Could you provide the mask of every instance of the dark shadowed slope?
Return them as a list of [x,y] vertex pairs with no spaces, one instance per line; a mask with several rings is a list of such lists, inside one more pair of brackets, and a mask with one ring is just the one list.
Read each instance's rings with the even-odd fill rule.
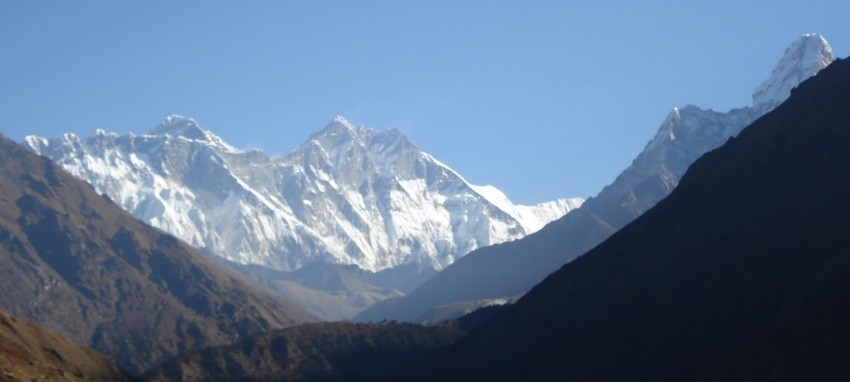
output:
[[0,307],[113,357],[121,367],[135,373],[188,349],[231,342],[242,336],[277,328],[312,319],[304,310],[236,273],[203,258],[186,244],[136,220],[83,182],[62,171],[49,160],[31,153],[4,138],[0,138],[0,291]]
[[308,324],[260,335],[233,345],[193,351],[175,358],[148,372],[145,376],[150,381],[363,381],[386,380],[418,358],[433,349],[448,346],[463,334],[457,323],[445,324],[437,326],[424,326],[413,324],[357,324],[338,322],[330,323]]
[[515,304],[462,339],[440,362],[430,363],[410,376],[428,380],[565,380],[585,381],[640,380],[847,380],[850,376],[850,241],[850,60],[839,60],[794,91],[789,100],[744,130],[738,137],[693,163],[674,193],[598,247],[554,273]]
[[679,184],[679,179],[693,162],[705,153],[720,146],[760,116],[769,111],[788,96],[788,89],[816,73],[834,59],[828,43],[819,34],[807,34],[791,44],[766,81],[753,93],[753,105],[723,113],[691,106],[675,108],[661,125],[655,135],[629,167],[595,197],[588,200],[579,209],[575,210],[536,233],[517,241],[479,249],[460,259],[402,298],[380,302],[359,315],[358,320],[371,321],[386,319],[419,321],[434,317],[434,312],[454,307],[476,306],[475,301],[511,298],[526,292],[564,264],[585,253],[667,196]]
[[0,381],[23,381],[27,382],[63,380],[68,381],[129,381],[133,379],[125,374],[107,357],[91,349],[78,344],[29,322],[0,311]]

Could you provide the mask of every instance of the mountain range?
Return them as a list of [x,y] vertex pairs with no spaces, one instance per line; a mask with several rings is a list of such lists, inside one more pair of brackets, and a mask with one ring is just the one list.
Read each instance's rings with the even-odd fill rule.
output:
[[39,156],[0,136],[0,291],[0,308],[108,355],[122,368],[132,373],[138,373],[172,356],[192,348],[229,343],[244,336],[315,320],[304,308],[261,286],[237,272],[211,261],[180,240],[141,222],[97,192],[88,184],[67,173],[46,158]]
[[[438,271],[474,249],[526,236],[582,204],[582,198],[561,199],[532,206],[517,205],[495,187],[473,185],[452,169],[416,147],[398,130],[379,131],[351,124],[340,116],[292,152],[271,158],[259,150],[237,150],[190,118],[171,116],[144,135],[119,135],[99,130],[84,140],[70,133],[52,140],[29,135],[23,145],[61,165],[65,170],[86,181],[142,221],[169,232],[209,254],[215,255],[304,305],[325,319],[347,319],[371,304],[406,293]],[[350,283],[306,284],[301,281],[305,266],[309,273],[323,272],[319,278],[357,280]]]
[[[443,340],[435,342],[425,327],[406,324],[319,324],[273,332],[232,345],[189,352],[151,370],[147,375],[160,379],[295,380],[478,381],[570,380],[593,381],[755,381],[846,380],[850,377],[850,310],[847,303],[850,289],[850,198],[850,59],[838,60],[791,90],[789,99],[692,163],[671,194],[584,255],[562,266],[512,305],[488,307],[459,320],[475,322],[464,337],[452,340],[453,333],[433,328],[452,328],[453,322],[429,328]],[[418,350],[422,351],[413,360],[403,358]]]
[[563,199],[534,206],[515,205],[495,187],[473,185],[447,166],[417,148],[397,130],[380,131],[354,126],[340,116],[290,153],[272,158],[257,150],[237,150],[190,118],[171,116],[144,135],[119,135],[99,130],[84,140],[70,133],[52,140],[29,135],[24,142],[35,152],[54,160],[70,173],[84,179],[141,220],[167,231],[195,246],[235,262],[261,265],[284,271],[294,271],[311,262],[352,265],[374,272],[413,263],[420,267],[439,270],[473,249],[525,236],[581,204],[582,199]]
[[359,314],[356,319],[362,321],[398,320],[407,321],[435,321],[458,316],[479,307],[513,301],[560,267],[591,249],[656,204],[676,188],[682,176],[695,160],[738,134],[743,128],[771,110],[788,97],[793,88],[831,63],[835,59],[827,41],[820,34],[805,34],[788,47],[768,78],[753,92],[753,105],[724,112],[702,109],[691,105],[674,109],[661,125],[656,134],[632,163],[595,197],[589,199],[579,208],[523,239],[479,249],[460,259],[405,296],[380,302]]
[[[375,285],[401,285],[407,271],[436,270],[441,263],[409,256],[405,262],[376,271],[339,260],[317,259],[276,270],[258,264],[227,264],[231,260],[202,254],[187,243],[135,218],[93,187],[32,152],[0,136],[0,380],[132,380],[123,370],[157,380],[846,380],[850,376],[850,60],[835,59],[821,35],[805,35],[790,46],[768,79],[753,94],[753,105],[724,113],[689,106],[675,109],[628,169],[596,197],[527,237],[474,251],[453,263],[408,295],[367,310],[364,315],[386,310],[436,322],[462,311],[493,304],[459,320],[439,325],[308,323],[317,319],[299,305],[256,283],[259,281],[280,291],[304,288],[314,297],[328,287],[360,296],[386,294]],[[460,195],[473,192],[519,225],[543,224],[553,206],[515,207],[491,188],[463,183]],[[222,203],[232,196],[242,179],[180,167],[181,161],[167,155],[163,173],[189,183],[212,181]],[[204,142],[244,155],[195,123],[162,126],[142,137]],[[397,140],[352,141],[351,135],[326,147],[351,152],[353,143],[395,157],[390,169],[395,180],[403,177]],[[358,137],[381,133],[354,127],[339,119],[308,141],[325,159],[334,158],[317,138],[355,132]],[[445,186],[448,167],[427,167],[429,155],[413,150],[425,162],[410,167],[425,183]],[[84,157],[91,171],[122,172],[122,162],[97,162],[98,158]],[[556,270],[527,292],[513,293],[549,267]],[[189,159],[218,161],[210,151],[193,152]],[[341,188],[336,179],[326,178],[320,193]],[[370,162],[355,155],[327,169],[344,169],[346,161]],[[157,195],[177,190],[156,186]],[[404,305],[424,301],[414,312]],[[391,186],[388,201],[399,201]],[[31,136],[28,142],[51,145]]]

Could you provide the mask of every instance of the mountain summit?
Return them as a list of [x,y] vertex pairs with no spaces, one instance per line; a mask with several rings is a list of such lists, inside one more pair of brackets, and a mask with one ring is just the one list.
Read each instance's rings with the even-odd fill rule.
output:
[[448,265],[477,248],[523,237],[580,205],[583,199],[564,199],[533,206],[515,205],[496,188],[475,186],[440,161],[419,149],[397,130],[380,131],[353,125],[339,116],[290,153],[272,158],[257,150],[243,152],[232,147],[191,119],[172,115],[149,133],[141,136],[100,133],[82,139],[70,134],[54,139],[27,137],[25,143],[30,149],[55,161],[74,175],[85,180],[140,219],[166,231],[207,252],[241,264],[256,264],[284,271],[294,271],[313,263],[351,265],[370,272],[393,271],[395,280],[405,280],[408,285]]
[[[50,139],[27,137],[29,148],[62,164],[70,172],[86,180],[140,218],[195,245],[236,262],[260,264],[283,270],[294,270],[312,261],[355,265],[371,272],[415,262],[421,268],[440,269],[475,248],[522,237],[581,203],[579,199],[530,207],[516,206],[503,200],[491,201],[456,172],[419,149],[397,130],[380,131],[353,125],[339,116],[291,153],[272,159],[258,151],[244,152],[235,149],[192,119],[171,115],[145,136],[97,134],[85,139]],[[518,214],[515,209],[533,212]]]
[[218,148],[229,152],[236,152],[240,151],[229,145],[222,139],[208,130],[202,127],[198,122],[191,118],[187,118],[179,115],[170,115],[164,119],[161,123],[149,131],[148,135],[180,137],[192,140],[203,141],[218,146]]
[[753,92],[753,107],[757,109],[772,109],[788,97],[791,90],[804,80],[812,76],[835,60],[831,47],[825,38],[820,33],[804,34],[800,39],[790,45],[786,50],[783,56],[773,70],[770,77]]
[[850,309],[846,303],[850,292],[850,182],[850,64],[849,60],[837,60],[813,78],[803,82],[787,101],[749,126],[735,138],[696,161],[670,196],[593,250],[549,276],[512,307],[480,327],[442,357],[405,380],[469,380],[506,381],[524,380],[639,381],[837,381],[850,379]]
[[754,107],[744,107],[723,113],[690,105],[674,109],[665,119],[654,136],[632,163],[595,197],[589,199],[578,209],[521,240],[477,250],[453,264],[404,297],[376,304],[359,315],[358,319],[365,321],[389,319],[408,321],[427,321],[461,314],[465,310],[497,301],[507,301],[526,292],[546,276],[590,249],[649,209],[675,189],[684,173],[697,158],[721,145],[776,105],[773,100],[780,96],[787,97],[791,89],[834,59],[828,44],[820,35],[805,35],[789,47],[769,78],[756,92],[768,98],[757,97],[760,102]]

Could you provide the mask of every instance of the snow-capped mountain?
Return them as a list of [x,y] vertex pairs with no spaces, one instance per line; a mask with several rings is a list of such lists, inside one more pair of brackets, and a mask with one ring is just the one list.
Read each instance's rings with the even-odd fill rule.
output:
[[192,119],[172,115],[144,135],[119,135],[99,130],[85,139],[71,134],[52,139],[30,136],[25,139],[25,146],[55,161],[69,172],[85,180],[141,220],[173,234],[206,251],[243,264],[258,264],[286,271],[294,270],[312,262],[355,265],[372,272],[414,264],[420,269],[439,270],[476,248],[521,238],[582,204],[581,198],[564,199],[533,206],[515,205],[496,187],[473,185],[443,163],[417,148],[398,130],[379,131],[354,126],[340,116],[293,151],[280,157],[270,157],[258,150],[244,151],[236,149]]
[[803,81],[827,66],[835,59],[831,47],[823,36],[816,33],[804,35],[787,48],[782,58],[773,70],[771,76],[761,85],[755,91],[752,96],[753,100],[753,108],[759,109],[760,114],[765,114],[789,97],[790,91]]
[[596,204],[616,205],[631,213],[624,215],[612,215],[606,219],[615,226],[620,227],[648,209],[672,191],[678,184],[680,178],[694,161],[705,153],[718,147],[737,134],[745,127],[783,102],[800,82],[814,75],[835,60],[832,50],[825,38],[819,34],[805,34],[789,46],[768,77],[752,94],[753,104],[726,112],[720,112],[689,105],[680,108],[676,107],[666,118],[653,138],[628,168],[624,171],[594,199],[601,199]]
[[630,165],[596,196],[589,199],[581,207],[523,239],[503,245],[476,250],[445,269],[403,297],[377,303],[355,318],[366,322],[388,319],[407,321],[429,320],[437,311],[443,317],[460,314],[469,307],[476,307],[480,301],[510,298],[523,294],[554,271],[596,246],[670,194],[691,164],[704,154],[719,147],[751,123],[783,102],[800,82],[816,74],[835,59],[827,42],[820,34],[806,34],[789,46],[769,77],[753,94],[753,105],[724,112],[703,109],[690,105],[674,109],[665,119],[654,136]]

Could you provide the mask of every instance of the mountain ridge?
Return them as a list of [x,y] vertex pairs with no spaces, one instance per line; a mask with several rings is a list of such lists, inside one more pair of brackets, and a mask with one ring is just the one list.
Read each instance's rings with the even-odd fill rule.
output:
[[[472,249],[497,242],[519,238],[581,204],[581,198],[562,199],[533,206],[516,206],[501,193],[499,201],[491,201],[452,169],[420,150],[397,130],[379,131],[351,124],[340,116],[291,152],[272,158],[257,150],[244,152],[234,148],[190,118],[173,115],[144,135],[117,135],[101,131],[84,140],[70,133],[54,140],[29,135],[24,140],[27,147],[54,160],[75,175],[86,180],[140,218],[210,252],[237,262],[259,264],[282,270],[293,270],[310,261],[350,264],[375,272],[411,261],[439,270]],[[441,232],[428,234],[435,237],[415,245],[425,246],[417,250],[408,245],[395,248],[390,242],[412,240],[411,224],[405,224],[412,216],[381,210],[377,202],[387,207],[426,210],[434,212],[427,222]],[[479,222],[466,234],[453,232],[462,226],[454,216],[451,222],[437,215],[467,212],[444,209],[448,201],[464,209],[479,204],[467,217]],[[211,215],[224,214],[240,222],[246,232],[259,232],[255,235],[231,233],[224,227],[209,227]],[[222,202],[236,203],[231,210],[245,209],[245,203],[261,205],[258,212],[214,210]],[[310,215],[313,202],[333,210],[333,214],[320,219]],[[225,180],[216,197],[212,186],[202,184],[198,171],[205,177]],[[256,228],[268,224],[290,234],[282,236]],[[374,172],[364,176],[353,170],[352,160]],[[335,201],[317,199],[315,193],[336,192]],[[207,203],[207,207],[173,201],[168,198]],[[448,187],[427,183],[428,175],[435,181],[449,182]],[[385,234],[369,233],[366,225],[385,230]],[[145,195],[145,190],[133,189],[138,184],[145,188],[162,195]],[[439,195],[443,191],[463,192],[469,196]],[[250,223],[251,215],[263,215],[262,222]],[[414,195],[427,195],[422,200],[403,200]],[[243,194],[230,200],[224,190],[231,192]],[[336,241],[329,228],[343,233]],[[322,223],[334,220],[331,227],[322,227]],[[510,211],[502,211],[500,206],[510,205]],[[432,244],[443,240],[450,246]],[[169,190],[174,190],[175,196],[165,195]]]
[[24,139],[28,148],[55,161],[67,171],[89,183],[139,219],[176,236],[209,254],[219,256],[232,263],[259,265],[292,274],[313,263],[324,263],[329,272],[349,272],[343,268],[351,264],[372,273],[357,276],[374,285],[341,290],[332,285],[305,289],[291,283],[302,277],[247,269],[249,275],[260,278],[264,284],[305,305],[325,319],[346,319],[373,303],[408,291],[433,273],[478,247],[519,238],[580,205],[583,199],[563,199],[534,206],[516,205],[494,187],[474,186],[449,167],[417,147],[398,130],[381,131],[353,125],[339,116],[293,151],[273,158],[258,150],[243,151],[235,149],[192,119],[173,115],[144,135],[106,133],[103,129],[84,139],[70,133],[54,140],[31,136]]
[[[361,321],[379,321],[385,319],[419,321],[431,316],[430,312],[452,305],[464,310],[463,300],[473,307],[478,300],[512,299],[526,292],[552,272],[594,247],[668,195],[678,185],[679,179],[693,162],[703,154],[720,146],[776,104],[763,103],[756,107],[749,106],[724,112],[701,109],[692,105],[672,109],[656,133],[630,165],[596,196],[590,198],[579,208],[523,239],[476,250],[439,273],[405,296],[375,304],[354,318]],[[765,83],[780,82],[772,89],[773,94],[789,95],[788,78],[807,78],[817,72],[797,72],[786,69],[814,70],[834,58],[826,40],[818,34],[808,34],[792,42]],[[800,47],[823,54],[799,54]],[[798,63],[793,59],[813,60],[814,64]]]
[[769,380],[773,381],[842,380],[850,376],[847,320],[850,314],[844,303],[850,293],[848,247],[850,205],[846,198],[850,190],[845,180],[850,174],[850,130],[846,124],[850,119],[850,60],[839,59],[791,92],[790,98],[721,146],[698,159],[683,177],[680,185],[665,199],[591,251],[553,273],[511,307],[482,325],[433,363],[425,363],[405,376],[410,380],[613,380]]

